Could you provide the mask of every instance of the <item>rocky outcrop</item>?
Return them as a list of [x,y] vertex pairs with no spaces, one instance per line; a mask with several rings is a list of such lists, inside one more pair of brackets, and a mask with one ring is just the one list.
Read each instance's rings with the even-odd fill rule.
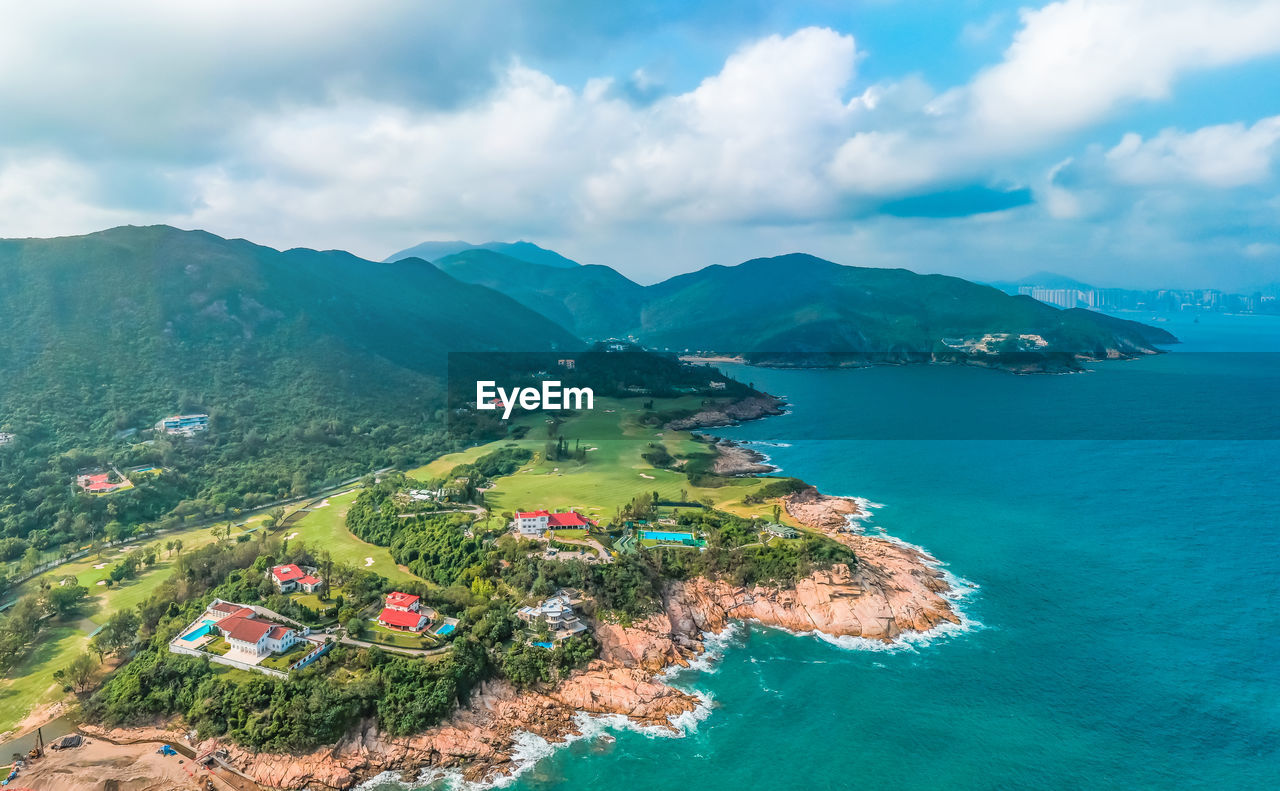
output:
[[811,486],[783,497],[783,504],[788,514],[804,525],[820,530],[829,535],[835,534],[849,526],[849,517],[858,515],[861,511],[856,498],[841,497],[821,494],[816,488]]
[[776,468],[766,462],[766,456],[731,440],[721,440],[714,445],[717,455],[713,464],[713,473],[722,476],[748,476],[761,475],[773,472]]
[[671,727],[671,719],[696,708],[698,699],[654,680],[648,671],[616,666],[599,660],[548,691],[518,692],[505,683],[491,683],[474,696],[469,706],[456,712],[447,722],[414,737],[390,737],[368,722],[334,747],[300,755],[254,753],[211,740],[198,748],[203,750],[221,747],[228,751],[228,761],[262,786],[281,789],[347,789],[366,778],[388,771],[405,772],[410,780],[423,768],[456,769],[468,780],[479,781],[511,773],[519,733],[533,733],[554,743],[579,734],[578,714],[624,715],[647,726]]
[[670,421],[663,427],[667,430],[685,431],[700,428],[734,425],[744,421],[782,414],[782,401],[774,396],[762,395],[748,397],[737,401],[704,409],[690,416]]

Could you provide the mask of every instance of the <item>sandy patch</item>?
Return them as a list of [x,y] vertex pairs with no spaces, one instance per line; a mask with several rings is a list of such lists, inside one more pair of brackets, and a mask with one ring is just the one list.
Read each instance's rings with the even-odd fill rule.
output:
[[99,791],[106,787],[106,782],[114,780],[121,791],[199,791],[204,788],[208,772],[181,756],[163,756],[157,753],[158,744],[116,745],[95,739],[89,739],[81,747],[58,751],[49,751],[45,757],[36,761],[15,780],[14,787],[42,791]]
[[96,584],[96,585],[101,586],[106,586],[107,583],[106,580],[99,580]]
[[327,497],[318,504],[310,507],[313,510],[329,506],[330,502]]
[[93,569],[100,570],[106,568],[110,563],[104,562],[93,565]]
[[649,475],[644,473],[640,473],[640,477],[651,480],[655,479],[655,476]]
[[365,562],[365,566],[368,567],[373,565],[375,561],[372,557],[366,557]]
[[287,536],[285,540],[291,540],[301,534],[297,531],[293,531],[289,536]]

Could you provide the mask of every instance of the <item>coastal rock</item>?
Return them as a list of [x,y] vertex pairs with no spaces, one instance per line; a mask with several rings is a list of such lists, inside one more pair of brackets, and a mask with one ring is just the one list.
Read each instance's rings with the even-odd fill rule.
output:
[[521,692],[502,682],[485,685],[474,697],[469,705],[432,730],[410,737],[391,737],[367,722],[334,747],[300,755],[255,753],[213,740],[200,745],[200,749],[226,748],[229,762],[263,787],[283,789],[348,789],[366,778],[388,771],[415,773],[425,768],[458,769],[466,780],[481,781],[510,772],[518,734],[532,733],[555,743],[580,733],[577,714],[624,715],[643,725],[669,727],[672,718],[696,708],[698,699],[654,680],[648,671],[621,667],[597,660],[550,690]]
[[773,472],[776,468],[766,462],[766,456],[731,440],[721,440],[714,445],[717,454],[712,471],[719,476],[748,476],[761,475]]
[[834,531],[840,531],[848,527],[849,523],[848,517],[860,514],[860,508],[855,498],[841,497],[822,494],[814,487],[808,487],[783,497],[782,501],[787,513],[804,525],[820,530],[829,535]]
[[744,421],[758,419],[763,417],[782,414],[782,401],[774,396],[763,395],[748,397],[740,400],[702,410],[691,416],[670,421],[663,427],[667,430],[684,431],[700,428],[732,425]]

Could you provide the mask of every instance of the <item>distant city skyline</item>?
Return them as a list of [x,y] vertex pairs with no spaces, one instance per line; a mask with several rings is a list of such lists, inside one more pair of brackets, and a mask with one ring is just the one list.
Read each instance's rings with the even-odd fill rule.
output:
[[1045,269],[1113,287],[1254,289],[1280,280],[1280,4],[1273,0],[1062,0],[1053,3],[855,2],[580,4],[556,0],[423,4],[376,0],[356,5],[230,0],[128,0],[108,6],[55,0],[10,8],[0,36],[0,237],[72,235],[123,224],[169,223],[278,247],[339,248],[373,260],[430,239],[529,239],[585,263],[603,263],[645,284],[708,265],[801,251],[846,264],[913,269],[994,282]]

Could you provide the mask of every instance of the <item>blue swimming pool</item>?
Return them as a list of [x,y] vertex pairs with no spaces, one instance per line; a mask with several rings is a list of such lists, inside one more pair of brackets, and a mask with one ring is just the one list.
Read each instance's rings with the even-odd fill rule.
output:
[[208,634],[214,626],[215,621],[205,619],[201,625],[182,637],[182,640],[192,642],[198,640]]
[[541,647],[548,649],[552,649],[554,647],[552,643],[544,642],[532,642],[531,645]]
[[675,541],[680,542],[693,539],[692,533],[661,531],[641,531],[641,538],[646,539],[666,541]]
[[447,635],[453,632],[455,628],[455,624],[444,624],[441,628],[437,630],[435,634],[439,636]]

